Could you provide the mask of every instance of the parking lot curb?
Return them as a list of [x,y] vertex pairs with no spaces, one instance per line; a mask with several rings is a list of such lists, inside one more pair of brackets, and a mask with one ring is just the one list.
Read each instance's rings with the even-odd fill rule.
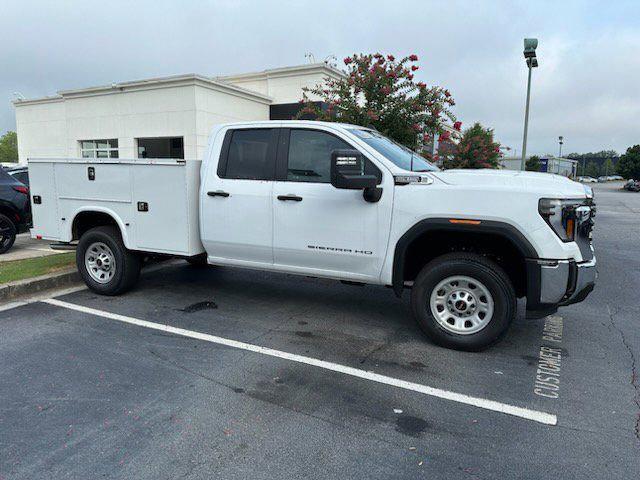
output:
[[23,297],[32,295],[43,291],[61,288],[71,287],[81,282],[80,276],[75,267],[58,272],[12,282],[0,286],[0,303],[4,303],[10,301]]

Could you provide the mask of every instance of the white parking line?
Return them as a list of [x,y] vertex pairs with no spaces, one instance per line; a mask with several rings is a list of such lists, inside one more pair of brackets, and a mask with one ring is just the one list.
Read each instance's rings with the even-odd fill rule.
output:
[[75,304],[55,299],[44,299],[43,302],[56,306],[129,324],[165,332],[266,355],[320,368],[387,385],[459,403],[473,406],[483,409],[502,413],[549,425],[557,425],[557,415],[511,405],[495,401],[444,390],[391,377],[335,363],[224,338],[212,335],[156,323]]

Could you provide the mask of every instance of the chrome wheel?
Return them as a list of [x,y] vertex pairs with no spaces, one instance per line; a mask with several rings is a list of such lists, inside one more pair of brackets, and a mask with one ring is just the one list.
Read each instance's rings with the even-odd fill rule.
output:
[[116,267],[115,257],[112,251],[105,243],[99,242],[95,242],[90,245],[85,254],[85,268],[92,278],[95,281],[102,284],[108,283],[114,276]]
[[466,335],[475,333],[486,327],[491,320],[494,310],[494,300],[487,287],[480,282],[468,276],[451,276],[438,283],[432,292],[429,304],[431,312],[441,327],[452,333]]

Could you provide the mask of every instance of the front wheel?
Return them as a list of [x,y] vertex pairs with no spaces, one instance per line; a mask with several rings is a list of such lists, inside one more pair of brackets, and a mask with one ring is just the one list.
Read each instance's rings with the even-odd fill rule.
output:
[[100,226],[89,230],[81,236],[76,251],[76,261],[79,273],[88,287],[95,292],[104,295],[117,295],[130,289],[136,282],[139,276],[141,265],[140,257],[126,248],[122,240],[119,230],[113,226]]
[[498,341],[505,333],[516,314],[517,309],[515,292],[508,276],[498,264],[483,256],[467,253],[452,253],[436,258],[425,266],[415,279],[411,296],[412,309],[417,322],[421,329],[436,343],[443,346],[460,350],[479,351]]

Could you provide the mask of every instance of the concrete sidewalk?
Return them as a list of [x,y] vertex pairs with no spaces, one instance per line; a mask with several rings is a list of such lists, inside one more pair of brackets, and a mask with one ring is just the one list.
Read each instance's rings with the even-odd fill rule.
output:
[[0,255],[0,263],[10,261],[47,256],[56,254],[65,253],[65,251],[52,250],[49,246],[49,241],[43,240],[36,240],[31,238],[29,233],[24,233],[18,235],[14,244],[10,250],[4,254]]

